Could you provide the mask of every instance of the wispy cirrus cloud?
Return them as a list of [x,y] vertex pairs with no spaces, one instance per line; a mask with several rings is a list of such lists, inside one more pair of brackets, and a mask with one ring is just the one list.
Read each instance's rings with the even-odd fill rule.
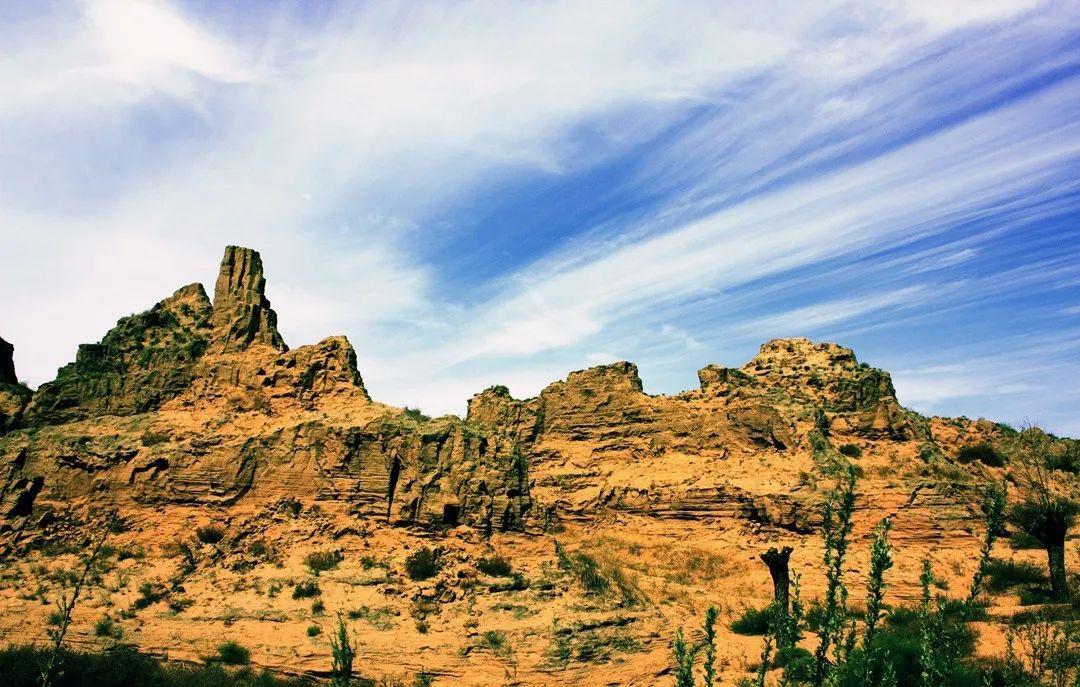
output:
[[[244,243],[262,250],[286,339],[296,345],[342,330],[356,343],[367,385],[380,400],[459,412],[470,393],[497,381],[527,395],[573,368],[616,357],[638,359],[652,390],[677,391],[705,361],[741,362],[760,338],[783,335],[845,336],[883,365],[920,346],[957,346],[963,336],[993,345],[983,324],[993,318],[1044,339],[1076,301],[1077,271],[1067,218],[1076,216],[1078,168],[1076,11],[1066,4],[1018,1],[827,3],[600,2],[264,5],[242,17],[221,6],[197,7],[160,1],[92,0],[81,5],[9,10],[10,51],[0,62],[0,233],[8,250],[0,255],[5,294],[4,337],[16,341],[20,370],[34,382],[46,381],[80,341],[97,339],[119,314],[145,307],[182,282],[211,280],[222,243]],[[990,385],[971,382],[989,413],[1006,407]],[[1009,401],[1039,396],[1011,381]],[[897,378],[917,399],[919,376]],[[964,399],[937,392],[942,408]]]

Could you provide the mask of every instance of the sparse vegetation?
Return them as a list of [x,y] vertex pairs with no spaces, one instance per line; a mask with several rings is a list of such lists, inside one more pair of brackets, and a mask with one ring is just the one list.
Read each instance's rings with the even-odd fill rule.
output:
[[[989,557],[1004,513],[1004,488],[990,488],[984,504],[986,528],[980,562],[965,599],[954,600],[934,591],[941,586],[927,558],[921,575],[922,601],[917,607],[897,607],[888,612],[883,600],[887,573],[893,567],[888,519],[879,524],[871,548],[865,612],[856,615],[846,608],[847,592],[842,572],[854,502],[854,475],[851,471],[825,501],[822,530],[825,538],[826,595],[812,606],[805,619],[805,627],[818,633],[818,650],[813,656],[793,643],[782,647],[785,632],[796,638],[802,624],[801,611],[793,611],[793,626],[784,630],[776,599],[767,609],[746,609],[732,629],[765,634],[759,661],[739,684],[745,687],[765,687],[770,669],[781,668],[780,686],[809,685],[813,687],[966,687],[973,684],[994,687],[1065,687],[1077,681],[1078,635],[1074,630],[1075,606],[1058,606],[1015,616],[1016,629],[1010,631],[1007,657],[990,662],[973,658],[975,635],[968,622],[988,619],[985,605],[974,600],[980,588],[997,589],[1036,583],[1046,578],[1035,566],[1001,561]],[[704,641],[692,645],[679,627],[674,637],[672,670],[677,687],[694,687],[696,655],[713,641],[707,627]],[[793,608],[799,607],[798,575],[793,575]],[[702,667],[707,684],[712,684],[711,668]],[[1025,587],[1021,592],[1036,595],[1036,591]]]
[[[255,672],[248,668],[226,669],[215,663],[193,666],[167,663],[120,645],[101,653],[85,653],[62,650],[58,662],[64,666],[63,672],[56,675],[53,684],[57,687],[310,687],[310,682],[298,678],[288,679],[279,678],[268,672]],[[47,660],[48,650],[35,647],[9,647],[0,650],[0,684],[4,687],[39,687],[42,662]]]
[[420,581],[428,579],[437,575],[441,567],[438,553],[427,547],[423,547],[406,558],[406,572],[409,578],[414,581]]
[[94,635],[98,637],[117,639],[122,638],[122,629],[112,618],[107,615],[103,615],[94,625]]
[[1012,456],[1020,468],[1017,476],[1023,499],[1009,510],[1008,517],[1009,522],[1038,541],[1046,551],[1052,596],[1057,599],[1067,599],[1069,592],[1066,575],[1065,538],[1080,511],[1080,504],[1060,495],[1055,488],[1051,477],[1054,454],[1050,437],[1038,427],[1028,427],[1018,434],[1012,445]]
[[216,544],[222,541],[225,535],[225,530],[220,526],[213,524],[202,526],[196,528],[196,536],[198,540],[204,544]]
[[984,517],[984,537],[976,570],[973,577],[969,592],[968,601],[973,603],[979,593],[982,581],[986,574],[990,561],[991,552],[1000,532],[1004,526],[1006,509],[1006,485],[992,484],[987,490],[983,505]]
[[60,671],[61,661],[64,656],[63,645],[75,608],[84,589],[92,578],[99,576],[98,565],[109,536],[119,527],[116,513],[112,512],[106,515],[97,525],[96,538],[89,553],[85,558],[81,572],[72,577],[69,590],[66,579],[61,581],[64,587],[56,603],[56,616],[50,620],[47,632],[51,645],[45,659],[40,663],[40,672],[38,676],[40,687],[52,687],[56,676]]
[[1005,464],[1005,457],[991,444],[987,442],[981,442],[962,446],[957,454],[957,460],[961,463],[968,463],[979,462],[991,467],[1003,467]]
[[760,609],[745,607],[740,615],[730,625],[731,630],[738,634],[752,636],[764,636],[769,631],[773,610],[771,605]]
[[989,559],[985,566],[986,587],[989,592],[1003,592],[1018,586],[1045,584],[1047,579],[1044,571],[1037,566],[1026,562],[1007,561],[1000,559]]
[[862,449],[857,445],[850,443],[846,443],[838,446],[838,451],[843,455],[852,458],[859,458],[862,454]]
[[230,640],[219,645],[217,649],[216,660],[222,663],[233,665],[245,665],[250,663],[250,651],[238,643]]
[[507,577],[511,575],[512,571],[512,567],[508,559],[500,555],[495,555],[482,558],[477,562],[477,569],[484,574],[495,577]]
[[318,585],[314,580],[307,580],[297,583],[294,587],[292,594],[292,599],[312,598],[321,595],[321,590]]
[[618,592],[621,605],[633,606],[639,603],[643,595],[634,581],[627,576],[621,565],[613,560],[606,560],[604,566],[592,555],[584,551],[568,552],[556,539],[554,543],[557,563],[561,570],[574,576],[588,594],[599,596],[607,595],[613,590]]
[[309,637],[315,637],[321,634],[322,630],[320,626],[312,624],[307,628],[306,632]]
[[348,618],[352,620],[363,620],[370,626],[375,629],[382,631],[393,629],[394,625],[391,611],[388,607],[374,608],[365,605],[355,609],[351,610],[347,613]]
[[334,687],[349,687],[352,681],[353,665],[356,653],[356,643],[349,635],[345,621],[339,613],[337,617],[337,622],[335,632],[331,639],[332,667],[331,674]]
[[138,590],[139,595],[132,604],[134,609],[139,610],[144,609],[165,598],[168,592],[160,584],[148,581],[142,583]]
[[337,568],[342,558],[341,552],[336,551],[317,551],[308,554],[304,560],[306,566],[315,574]]

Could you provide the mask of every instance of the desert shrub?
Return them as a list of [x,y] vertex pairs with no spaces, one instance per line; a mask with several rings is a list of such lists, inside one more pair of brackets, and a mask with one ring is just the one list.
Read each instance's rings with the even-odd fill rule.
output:
[[406,572],[410,579],[414,581],[420,581],[428,579],[435,576],[439,571],[441,567],[438,557],[438,554],[428,547],[423,547],[406,558]]
[[346,624],[339,612],[337,619],[335,631],[330,640],[332,657],[332,682],[335,687],[349,687],[352,681],[353,667],[356,651],[356,643],[349,635]]
[[430,417],[426,415],[419,409],[406,407],[404,411],[405,416],[413,420],[420,422],[424,422],[430,420]]
[[[248,669],[227,670],[216,664],[190,666],[163,662],[120,645],[106,652],[98,653],[83,653],[61,649],[62,673],[54,676],[53,684],[57,687],[143,687],[149,685],[156,687],[310,687],[310,683],[299,678],[286,679],[278,678],[267,672],[256,673]],[[38,687],[42,664],[49,651],[43,648],[10,646],[0,650],[0,684],[4,687]]]
[[1014,550],[1040,550],[1044,547],[1034,536],[1022,531],[1016,531],[1009,535],[1009,545]]
[[520,572],[513,572],[509,578],[503,578],[489,586],[489,591],[496,592],[521,591],[529,588],[529,582]]
[[768,631],[772,616],[772,607],[768,606],[762,609],[757,609],[748,606],[744,608],[742,614],[732,622],[730,626],[732,631],[738,634],[745,635],[765,635]]
[[325,611],[325,603],[321,600],[317,600],[312,604],[311,609],[312,613],[316,615],[322,615]]
[[434,678],[433,674],[425,672],[415,674],[413,687],[431,687],[434,683]]
[[222,663],[233,665],[247,665],[250,661],[250,651],[238,643],[230,640],[223,643],[218,646],[216,660]]
[[117,560],[121,561],[130,559],[137,560],[142,560],[145,556],[145,551],[140,545],[134,545],[130,547],[122,547],[116,551]]
[[117,624],[108,615],[103,615],[94,625],[94,635],[98,637],[109,637],[115,639],[121,638],[122,634],[122,628]]
[[853,458],[858,458],[862,456],[862,451],[860,447],[854,444],[846,443],[839,446],[838,450],[842,455]]
[[215,544],[221,541],[224,537],[225,532],[223,528],[217,525],[211,524],[212,525],[201,526],[196,529],[196,535],[200,542],[207,544]]
[[169,441],[171,437],[167,432],[157,432],[150,430],[148,430],[140,436],[140,440],[143,446],[149,447]]
[[490,630],[485,632],[481,635],[480,646],[491,650],[496,653],[503,653],[509,650],[509,641],[505,633],[501,631]]
[[488,557],[482,558],[477,562],[477,569],[484,574],[496,577],[507,577],[511,575],[512,571],[512,567],[508,559],[500,555],[496,555]]
[[1031,563],[1010,561],[994,558],[987,562],[985,573],[987,578],[986,588],[992,592],[1002,592],[1016,586],[1046,583],[1046,575],[1043,569]]
[[806,649],[796,646],[788,646],[778,650],[773,660],[773,668],[783,668],[786,679],[796,684],[807,682],[811,679],[814,661],[813,655]]
[[[617,588],[624,592],[624,601],[633,602],[633,597],[626,598],[625,594],[632,591],[628,582],[619,569],[612,565],[608,576],[602,571],[598,562],[593,556],[581,551],[570,554],[556,541],[555,546],[558,564],[561,569],[574,575],[588,594],[604,595],[612,588],[614,581]],[[616,577],[621,579],[612,579]]]
[[304,560],[305,564],[312,572],[316,574],[336,568],[342,559],[340,552],[334,551],[316,551],[307,555]]
[[171,597],[167,602],[170,609],[175,613],[181,613],[194,603],[192,599],[185,597]]
[[307,635],[310,637],[314,637],[320,635],[322,631],[320,626],[316,625],[312,625],[307,628]]
[[1049,468],[1053,470],[1058,470],[1074,474],[1080,473],[1080,442],[1072,441],[1067,444],[1064,451],[1059,454],[1050,455],[1047,462]]
[[321,595],[321,590],[314,580],[308,580],[295,584],[292,594],[292,599],[312,598]]
[[1080,639],[1074,636],[1075,628],[1064,628],[1054,623],[1042,619],[1016,625],[1007,629],[1007,662],[1028,675],[1035,677],[1041,684],[1056,685],[1065,685],[1080,680],[1080,676],[1072,676],[1076,679],[1070,682],[1070,676],[1080,664]]
[[1050,605],[1039,609],[1019,611],[1011,616],[1009,620],[1010,624],[1022,625],[1035,623],[1040,621],[1057,622],[1073,622],[1080,621],[1080,601],[1075,601],[1071,604]]
[[1020,606],[1026,606],[1057,603],[1060,599],[1052,591],[1049,587],[1037,586],[1031,587],[1021,587],[1018,592]]
[[[920,608],[898,607],[889,614],[884,627],[876,633],[868,656],[863,645],[854,650],[847,661],[837,667],[834,684],[840,687],[864,687],[868,668],[871,675],[882,676],[886,660],[896,676],[897,687],[923,687],[923,665],[922,660],[924,625],[930,619]],[[966,664],[962,659],[971,657],[975,647],[975,635],[960,616],[961,603],[946,608],[937,622],[935,635],[942,651],[950,658],[942,681],[933,683],[942,687],[965,687],[984,684],[981,670]]]
[[978,461],[988,466],[995,467],[1001,467],[1005,465],[1005,457],[999,452],[988,442],[980,442],[961,447],[957,455],[957,460],[962,463],[970,463]]
[[376,567],[386,567],[386,564],[374,557],[369,555],[365,555],[360,558],[361,567],[365,570],[370,570]]
[[149,582],[143,582],[138,589],[139,595],[133,603],[133,607],[140,610],[148,607],[164,598],[167,593],[161,585]]
[[352,620],[362,619],[373,628],[382,631],[391,630],[394,626],[391,610],[387,607],[377,608],[372,608],[365,605],[347,612],[347,617]]

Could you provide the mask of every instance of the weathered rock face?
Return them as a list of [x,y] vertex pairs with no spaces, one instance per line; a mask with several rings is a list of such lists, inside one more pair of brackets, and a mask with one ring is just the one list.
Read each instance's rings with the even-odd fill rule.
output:
[[18,380],[16,374],[13,359],[14,346],[0,337],[0,384],[18,384]]
[[214,332],[213,341],[214,351],[224,353],[242,350],[254,343],[261,343],[280,351],[288,350],[277,330],[277,316],[265,295],[265,279],[260,255],[254,250],[233,246],[227,246],[215,286],[212,322]]
[[[742,516],[760,525],[800,531],[806,528],[803,486],[851,461],[835,447],[853,441],[884,455],[949,455],[951,449],[936,446],[930,421],[899,406],[888,373],[859,363],[850,349],[798,339],[770,340],[753,360],[738,369],[710,365],[699,371],[700,388],[674,396],[646,395],[635,365],[626,361],[573,372],[531,399],[515,400],[505,387],[493,387],[471,398],[467,418],[425,419],[371,401],[357,368],[355,351],[343,336],[288,351],[276,329],[276,315],[266,299],[262,260],[255,251],[229,246],[222,261],[212,306],[200,284],[188,285],[144,313],[125,318],[97,344],[82,345],[75,360],[35,394],[23,416],[35,432],[9,432],[0,442],[0,469],[8,470],[4,498],[20,513],[35,502],[71,502],[92,496],[97,504],[232,504],[292,497],[345,504],[358,515],[404,523],[470,524],[486,530],[544,528],[556,517],[583,518],[606,509],[673,518]],[[755,461],[769,466],[768,471],[744,469]]]
[[0,338],[0,435],[18,424],[24,408],[31,398],[31,391],[17,380],[13,358],[14,346]]
[[[11,587],[37,588],[55,575],[37,574],[53,544],[85,541],[92,512],[116,508],[130,527],[116,538],[145,552],[145,560],[126,559],[116,583],[77,621],[84,641],[94,643],[93,622],[135,601],[135,589],[168,587],[174,610],[134,619],[135,604],[118,615],[139,647],[195,660],[219,644],[223,624],[254,638],[253,658],[267,666],[326,672],[330,657],[296,653],[315,618],[287,594],[274,599],[273,581],[307,578],[303,557],[313,551],[341,553],[341,568],[318,578],[328,608],[381,608],[391,617],[418,621],[363,635],[365,667],[395,675],[405,659],[465,684],[498,684],[508,673],[490,657],[470,658],[478,628],[501,627],[517,634],[522,684],[598,684],[609,679],[611,663],[554,671],[548,661],[552,640],[577,634],[585,622],[641,625],[626,645],[643,647],[619,667],[632,683],[652,684],[670,663],[670,628],[683,622],[699,599],[729,607],[772,600],[746,598],[764,572],[756,557],[769,546],[790,545],[809,600],[821,594],[820,502],[840,470],[854,465],[860,474],[850,570],[866,571],[865,539],[882,517],[890,516],[897,561],[889,593],[904,601],[918,600],[920,560],[937,555],[938,570],[967,573],[980,544],[978,500],[983,482],[1006,479],[1009,469],[955,461],[959,446],[1004,438],[1010,430],[986,421],[922,417],[899,406],[888,373],[859,363],[850,349],[798,339],[774,339],[740,369],[710,365],[699,371],[699,388],[671,396],[645,394],[636,366],[623,362],[576,371],[528,399],[514,399],[506,387],[493,386],[470,399],[467,418],[429,418],[372,401],[364,385],[351,344],[341,335],[288,351],[276,329],[257,252],[227,248],[212,304],[199,284],[185,287],[144,313],[125,318],[97,344],[88,345],[27,403],[29,389],[0,381],[0,559],[10,587],[0,586],[0,634],[17,642],[40,639],[41,605]],[[559,571],[548,532],[571,551],[593,552],[602,572],[642,590],[653,603],[612,605]],[[411,583],[402,572],[406,558],[423,545],[439,550],[444,567],[434,578]],[[476,557],[504,553],[520,578],[497,581],[478,576]],[[193,534],[197,525],[211,520],[223,528],[225,540],[205,547]],[[725,666],[747,654],[743,638],[724,636]],[[1075,467],[1078,443],[1062,442],[1066,462]],[[515,608],[514,626],[497,625]],[[553,628],[551,618],[582,622]],[[533,607],[535,619],[515,617]]]
[[195,367],[211,340],[210,303],[201,285],[194,284],[184,287],[146,312],[123,318],[98,344],[80,344],[75,361],[60,369],[55,380],[40,387],[26,411],[26,421],[31,424],[56,424],[102,415],[126,415],[151,411],[182,392],[193,380]]

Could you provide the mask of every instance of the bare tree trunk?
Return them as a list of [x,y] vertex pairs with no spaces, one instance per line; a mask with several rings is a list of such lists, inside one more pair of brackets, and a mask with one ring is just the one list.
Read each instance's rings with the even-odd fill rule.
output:
[[1046,548],[1048,556],[1048,563],[1050,580],[1052,595],[1057,599],[1064,600],[1069,597],[1069,593],[1066,574],[1065,555],[1064,541],[1048,545]]
[[759,555],[760,559],[765,563],[769,570],[774,585],[774,601],[779,612],[784,617],[788,616],[790,601],[790,580],[789,561],[793,548],[785,546],[781,551],[774,547]]

